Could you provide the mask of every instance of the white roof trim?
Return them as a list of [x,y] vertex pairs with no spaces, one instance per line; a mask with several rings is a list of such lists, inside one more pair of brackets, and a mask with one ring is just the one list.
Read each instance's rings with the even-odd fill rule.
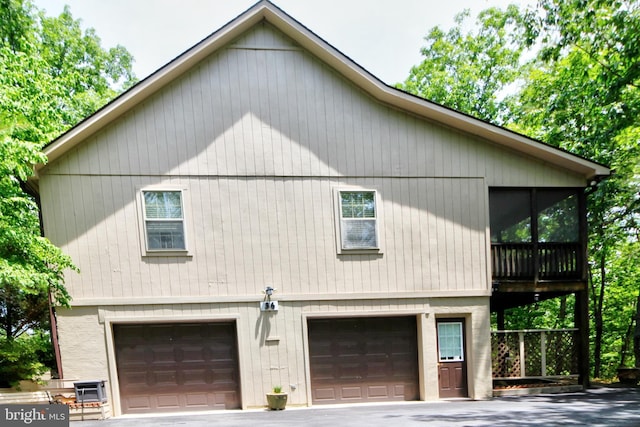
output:
[[[143,101],[218,49],[225,45],[262,20],[266,20],[306,49],[381,102],[416,115],[480,137],[497,144],[531,156],[582,175],[587,179],[611,174],[610,168],[502,128],[388,86],[267,0],[262,0],[229,23],[142,81],[45,147],[43,151],[48,157],[49,161],[53,161],[127,111]],[[36,165],[36,171],[44,166]]]

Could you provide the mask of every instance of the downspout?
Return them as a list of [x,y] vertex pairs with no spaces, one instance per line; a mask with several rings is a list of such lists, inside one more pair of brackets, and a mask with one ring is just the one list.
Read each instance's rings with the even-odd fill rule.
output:
[[61,358],[60,349],[58,340],[57,327],[57,320],[54,309],[53,304],[51,291],[49,290],[48,294],[49,302],[49,306],[50,326],[51,328],[50,333],[51,341],[54,352],[56,365],[56,369],[58,374],[58,378],[60,379],[64,378],[63,374]]

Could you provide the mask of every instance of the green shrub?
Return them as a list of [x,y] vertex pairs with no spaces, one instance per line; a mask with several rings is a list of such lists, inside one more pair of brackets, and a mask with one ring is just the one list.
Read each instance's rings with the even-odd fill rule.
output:
[[14,386],[21,380],[28,380],[33,379],[43,374],[48,370],[53,358],[50,340],[48,334],[41,331],[37,331],[31,334],[24,334],[12,340],[0,336],[0,387],[10,387]]

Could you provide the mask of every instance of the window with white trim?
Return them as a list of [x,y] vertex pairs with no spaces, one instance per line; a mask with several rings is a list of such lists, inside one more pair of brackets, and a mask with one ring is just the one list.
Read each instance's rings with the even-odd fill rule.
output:
[[340,234],[341,248],[344,250],[368,250],[379,249],[378,228],[378,219],[376,201],[376,192],[372,191],[338,190],[340,225]]
[[183,192],[180,190],[142,190],[142,196],[143,214],[145,237],[145,242],[147,251],[185,251],[186,249],[184,210],[183,205]]

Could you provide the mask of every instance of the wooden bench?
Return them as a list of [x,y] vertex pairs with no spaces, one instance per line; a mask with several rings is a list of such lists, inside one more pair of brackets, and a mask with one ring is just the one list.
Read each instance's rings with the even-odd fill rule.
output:
[[51,394],[45,390],[23,392],[25,391],[12,391],[0,392],[0,404],[47,404],[54,403]]
[[70,420],[73,421],[96,420],[101,420],[109,418],[112,416],[111,408],[109,402],[87,402],[82,404],[78,403],[69,403],[68,405],[70,409]]
[[83,404],[75,402],[75,395],[73,389],[67,389],[57,388],[53,394],[50,390],[27,391],[16,391],[12,389],[5,391],[0,391],[0,405],[17,404],[65,404],[69,406],[69,415],[71,421],[89,420],[100,420],[112,417],[111,408],[109,402],[87,402]]
[[48,390],[52,396],[52,402],[60,404],[66,404],[69,408],[70,421],[97,420],[102,420],[112,417],[111,407],[109,402],[87,402],[81,403],[76,401],[75,389],[69,388],[62,384],[58,384],[56,388],[49,388],[57,384],[50,383]]

